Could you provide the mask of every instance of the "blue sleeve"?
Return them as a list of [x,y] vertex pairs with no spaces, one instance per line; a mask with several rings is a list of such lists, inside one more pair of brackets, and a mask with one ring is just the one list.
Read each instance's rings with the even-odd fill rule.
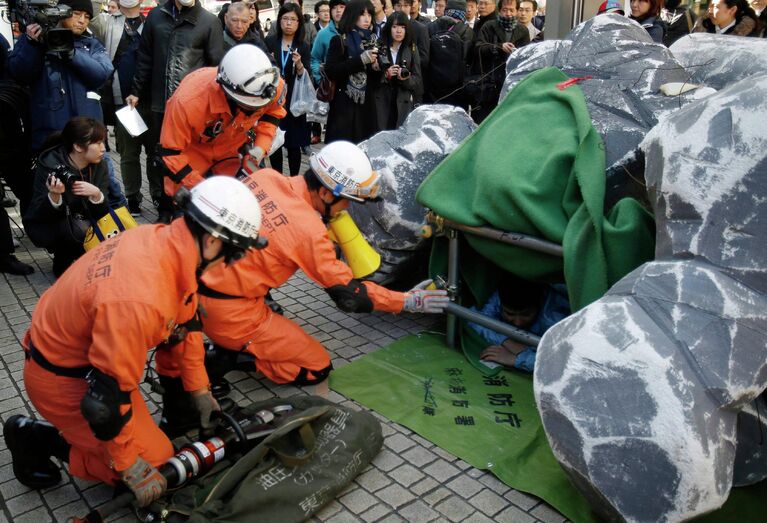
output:
[[312,75],[316,83],[319,84],[320,80],[320,65],[324,62],[327,51],[327,41],[328,43],[327,35],[324,31],[320,31],[315,39],[311,52],[311,69]]
[[44,48],[40,45],[36,45],[31,43],[28,36],[24,34],[19,39],[14,48],[11,52],[8,59],[8,72],[14,79],[20,83],[28,85],[37,80],[42,74],[44,63]]
[[542,335],[551,327],[563,319],[570,315],[571,311],[566,289],[564,285],[551,285],[548,289],[544,304],[535,323],[531,329],[536,335]]
[[106,83],[112,74],[114,69],[111,61],[103,45],[95,38],[95,37],[91,39],[89,50],[78,47],[71,61],[71,67],[76,72],[87,89],[96,90]]
[[[499,345],[508,337],[493,330],[469,321],[467,325],[476,332],[490,345]],[[482,308],[478,312],[483,315],[495,319],[500,320],[501,307],[497,290],[488,300]],[[471,307],[471,310],[478,310],[474,307]]]
[[528,348],[517,356],[515,360],[514,367],[521,370],[532,373],[534,369],[535,360],[536,356],[536,352],[533,348]]

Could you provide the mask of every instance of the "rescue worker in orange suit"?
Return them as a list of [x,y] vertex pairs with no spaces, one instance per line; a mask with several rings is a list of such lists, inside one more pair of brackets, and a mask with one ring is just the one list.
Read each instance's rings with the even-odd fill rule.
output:
[[[149,349],[172,337],[177,328],[197,317],[197,282],[199,275],[223,261],[230,263],[242,257],[249,248],[261,246],[264,239],[259,237],[260,209],[254,196],[242,183],[230,177],[216,176],[179,195],[178,202],[185,216],[168,225],[143,226],[124,232],[85,254],[40,298],[24,341],[25,353],[24,382],[29,399],[48,423],[15,414],[4,423],[3,434],[12,457],[14,474],[21,483],[32,488],[49,488],[61,481],[61,475],[51,456],[68,463],[70,475],[89,480],[98,480],[112,485],[121,480],[136,496],[139,505],[145,506],[165,492],[166,481],[156,468],[173,456],[173,445],[151,418],[138,387],[144,370]],[[202,353],[178,352],[190,346],[180,343],[175,348],[157,352],[157,366],[175,372],[185,388],[192,393],[202,427],[210,427],[210,413],[220,408],[210,392]],[[188,334],[201,342],[201,332]]]
[[218,68],[202,68],[187,75],[168,102],[161,132],[159,153],[167,168],[164,186],[167,194],[172,197],[181,186],[191,188],[207,177],[217,162],[247,153],[257,165],[270,148],[281,119],[286,115],[284,106],[287,90],[278,70],[263,51],[250,43],[234,47],[226,53]]
[[323,346],[292,321],[274,312],[265,303],[266,292],[283,284],[299,269],[324,288],[340,309],[349,312],[370,312],[374,310],[398,313],[402,311],[441,313],[449,302],[445,291],[416,288],[406,293],[391,291],[372,282],[354,280],[351,268],[337,258],[335,248],[328,235],[325,222],[354,202],[362,203],[377,198],[380,191],[380,175],[374,171],[366,154],[351,142],[338,141],[327,145],[310,158],[310,169],[301,177],[285,177],[270,168],[257,171],[242,181],[255,193],[262,209],[262,230],[268,241],[268,248],[251,252],[236,266],[214,268],[203,276],[199,289],[204,333],[214,342],[214,347],[206,352],[206,365],[212,383],[225,393],[227,385],[222,376],[234,368],[259,371],[274,382],[310,385],[324,380],[332,369],[330,358]]

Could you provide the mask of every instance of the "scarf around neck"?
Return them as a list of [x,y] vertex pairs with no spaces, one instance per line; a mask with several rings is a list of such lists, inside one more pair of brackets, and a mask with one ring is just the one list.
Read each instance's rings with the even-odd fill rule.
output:
[[[354,103],[362,105],[365,103],[365,95],[367,84],[367,72],[364,70],[350,75],[345,91],[347,95]],[[364,50],[362,46],[363,41],[367,41],[371,40],[372,31],[354,27],[346,36],[347,48],[347,58],[355,58],[361,55]]]

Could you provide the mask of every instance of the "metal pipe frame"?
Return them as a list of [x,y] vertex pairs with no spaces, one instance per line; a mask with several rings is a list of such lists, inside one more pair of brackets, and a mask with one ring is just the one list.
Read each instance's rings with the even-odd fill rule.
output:
[[537,347],[540,342],[540,337],[501,321],[483,315],[477,312],[450,301],[446,309],[447,314],[473,322],[493,330],[527,346]]

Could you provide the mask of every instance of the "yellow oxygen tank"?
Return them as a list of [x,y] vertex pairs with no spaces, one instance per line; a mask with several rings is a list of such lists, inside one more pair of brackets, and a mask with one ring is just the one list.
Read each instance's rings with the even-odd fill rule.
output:
[[340,246],[346,261],[352,270],[354,278],[361,278],[369,275],[374,272],[380,267],[381,257],[368,243],[348,212],[344,210],[335,215],[328,223],[328,232],[331,240]]

